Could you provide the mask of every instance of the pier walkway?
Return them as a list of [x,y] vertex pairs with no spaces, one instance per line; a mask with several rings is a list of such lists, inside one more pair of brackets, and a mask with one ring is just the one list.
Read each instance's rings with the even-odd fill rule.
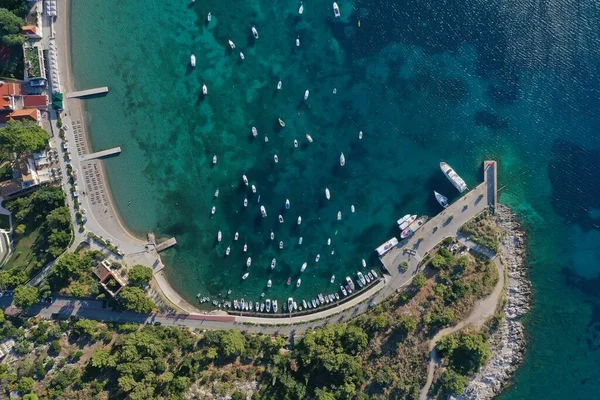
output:
[[157,252],[161,252],[171,247],[176,245],[177,243],[176,239],[173,237],[169,239],[157,245],[156,244],[156,248]]
[[80,156],[81,163],[82,162],[97,159],[121,153],[122,149],[119,147],[109,149],[100,151],[88,154],[84,154]]
[[91,96],[101,94],[108,93],[109,89],[106,85],[105,87],[102,87],[91,89],[79,91],[68,93],[66,94],[66,98],[79,98]]

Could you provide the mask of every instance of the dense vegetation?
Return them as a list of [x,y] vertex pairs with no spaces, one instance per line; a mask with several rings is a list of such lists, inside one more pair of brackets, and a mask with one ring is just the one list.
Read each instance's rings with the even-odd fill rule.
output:
[[72,235],[70,214],[65,202],[65,196],[59,187],[43,187],[33,193],[7,202],[3,205],[12,213],[13,222],[16,226],[13,237],[14,243],[14,252],[4,268],[0,273],[0,288],[10,288],[26,282],[46,264],[64,252],[70,242]]
[[0,77],[7,77],[11,78],[22,79],[24,70],[23,52],[22,45],[24,38],[20,33],[20,29],[29,8],[25,0],[2,0],[0,3],[0,51],[3,55],[0,59]]
[[470,240],[479,245],[496,253],[500,252],[500,244],[502,232],[500,230],[489,218],[489,214],[486,210],[486,212],[465,224],[460,228],[459,232],[464,235],[470,237]]
[[44,150],[47,146],[50,137],[46,130],[45,130],[33,121],[8,121],[5,127],[0,128],[0,148],[4,151],[10,153],[16,153],[17,157],[27,154]]

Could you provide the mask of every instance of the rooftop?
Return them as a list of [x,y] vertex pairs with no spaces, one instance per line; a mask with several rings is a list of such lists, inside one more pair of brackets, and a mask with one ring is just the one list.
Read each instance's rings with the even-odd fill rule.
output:
[[23,97],[23,104],[24,108],[40,108],[47,107],[48,103],[48,97],[45,95],[26,95],[24,96]]
[[12,112],[8,115],[8,118],[12,120],[26,120],[39,121],[40,116],[39,115],[39,110],[35,109],[24,109],[20,110],[16,110]]

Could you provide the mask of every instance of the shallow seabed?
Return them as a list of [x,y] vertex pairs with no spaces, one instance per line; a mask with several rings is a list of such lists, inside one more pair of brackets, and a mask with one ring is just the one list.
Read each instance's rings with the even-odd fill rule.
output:
[[[305,299],[330,290],[329,279],[334,273],[339,281],[361,269],[362,257],[372,266],[378,265],[372,249],[399,232],[394,221],[408,212],[432,215],[440,210],[432,195],[434,189],[454,200],[459,195],[438,170],[441,159],[451,164],[472,188],[482,179],[482,160],[497,159],[500,166],[501,200],[519,212],[530,232],[529,252],[536,304],[526,323],[531,337],[526,361],[504,398],[595,398],[600,388],[599,347],[599,231],[600,209],[598,111],[600,91],[598,9],[596,2],[567,0],[504,2],[418,0],[389,3],[379,0],[339,2],[343,18],[334,19],[330,2],[305,2],[303,16],[298,15],[299,3],[278,1],[197,1],[194,7],[182,2],[120,2],[117,13],[109,1],[73,2],[73,60],[78,89],[109,85],[110,95],[87,101],[94,150],[120,145],[124,153],[106,161],[110,185],[125,223],[138,235],[152,230],[163,236],[176,236],[179,244],[165,255],[170,282],[193,302],[196,293],[213,296],[232,288],[231,298],[259,299],[268,278],[274,281],[269,297]],[[296,280],[304,261],[309,263],[300,288],[284,285],[289,276]],[[259,189],[256,195],[242,184],[242,173]],[[269,217],[261,218],[257,201],[259,195]],[[197,55],[196,69],[189,68],[190,53]],[[255,24],[260,39],[253,39],[250,28]],[[203,82],[208,86],[208,97],[200,95]],[[346,166],[338,165],[341,151],[346,156]],[[331,189],[331,201],[325,200],[324,187]],[[236,51],[228,49],[228,38],[236,42]],[[277,268],[270,272],[270,261],[276,256]],[[286,197],[292,202],[290,210],[283,209]],[[216,243],[217,231],[222,230],[223,242]],[[245,269],[246,257],[252,257],[252,267]],[[276,118],[282,118],[287,125],[281,130]],[[214,19],[206,25],[206,14],[211,11]],[[252,138],[251,126],[257,127],[258,137]],[[250,277],[242,282],[241,275],[248,270]],[[281,212],[286,222],[276,221]],[[241,240],[232,241],[237,230]],[[228,245],[232,255],[223,256]]]

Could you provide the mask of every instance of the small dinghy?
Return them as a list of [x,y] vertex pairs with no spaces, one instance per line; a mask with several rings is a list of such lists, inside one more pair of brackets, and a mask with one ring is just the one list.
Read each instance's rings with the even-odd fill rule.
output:
[[259,36],[257,31],[254,25],[251,29],[253,35],[255,39],[258,39]]
[[301,268],[300,272],[304,272],[307,266],[307,262],[304,262],[301,267]]
[[225,255],[227,256],[229,255],[231,251],[231,247],[229,245],[226,250]]
[[275,236],[273,231],[271,231],[270,238],[272,240],[274,240]]
[[260,305],[260,311],[261,313],[264,312],[265,306],[264,302],[263,304],[262,302]]
[[265,135],[264,141],[266,142],[264,143],[268,143],[269,141],[268,136]]
[[313,140],[311,136],[309,136],[311,135],[307,133],[306,136],[307,140],[311,143],[313,142]]
[[333,2],[333,9],[335,18],[339,18],[340,16],[340,12],[339,7],[337,3],[338,2]]
[[245,243],[243,248],[243,252],[247,252],[247,247],[248,249],[247,243]]
[[209,12],[207,16],[207,22],[211,22],[212,18],[211,12]]
[[338,211],[337,215],[337,219],[338,221],[342,219],[342,215],[341,211]]
[[345,157],[343,153],[343,151],[340,156],[340,164],[341,166],[345,166]]
[[260,210],[262,217],[267,217],[267,213],[265,207],[262,205],[261,204]]
[[248,205],[248,200],[249,199],[245,198],[243,203],[244,207],[247,207]]
[[265,306],[266,312],[271,312],[271,301],[270,299],[266,299],[266,308]]
[[242,275],[242,280],[244,280],[249,276],[249,272],[246,272],[246,273]]
[[296,46],[299,47],[300,46],[300,42],[299,35],[296,40]]
[[277,259],[273,258],[271,264],[271,269],[274,269],[276,265],[276,260]]
[[333,94],[337,94],[337,90],[335,87],[333,90]]
[[236,242],[239,238],[239,233],[237,232],[235,232],[234,239]]
[[253,126],[251,129],[252,135],[255,137],[257,137],[258,133],[256,127]]
[[301,3],[298,11],[299,15],[302,15],[304,10],[303,4]]
[[285,209],[290,209],[290,203],[289,199],[286,199],[285,204]]
[[274,162],[277,163],[278,163],[278,157],[276,153],[274,156]]
[[280,81],[282,80],[278,81],[277,88],[277,90],[281,90],[282,86],[282,81]]
[[359,139],[360,141],[363,137],[363,131],[359,131]]
[[302,245],[303,241],[303,237],[300,237],[298,243],[300,245]]
[[229,47],[230,45],[231,49],[235,49],[236,47],[233,41],[229,40],[228,39]]
[[353,205],[351,205],[351,212],[354,213],[355,211],[355,206]]
[[191,67],[195,67],[196,65],[196,58],[194,54],[191,54],[190,59],[190,63]]
[[253,193],[255,194],[257,191],[257,189],[255,185],[253,185],[255,184],[251,185],[252,194]]
[[292,281],[292,278],[290,277],[288,277],[288,279],[286,283],[288,284],[286,285],[290,285]]
[[301,279],[300,277],[297,281],[296,287],[300,287],[301,283]]
[[272,286],[272,281],[269,279],[267,283],[267,288],[271,288]]
[[297,148],[298,146],[298,142],[295,138],[294,140],[294,147]]
[[212,162],[214,164],[218,163],[217,162],[217,155],[215,155],[217,154],[213,155]]
[[327,200],[330,200],[331,195],[330,194],[330,190],[327,188],[325,188],[325,195]]
[[307,100],[309,96],[310,93],[308,89],[307,89],[304,94],[304,100]]
[[243,52],[241,52],[239,53],[241,60],[245,60],[245,56],[244,56]]
[[448,206],[448,200],[446,197],[435,191],[434,192],[435,198],[442,207],[447,208]]
[[332,245],[331,244],[331,238],[328,238],[327,243],[328,246]]
[[248,180],[246,175],[244,174],[242,178],[245,185],[248,186]]
[[283,249],[284,245],[283,241],[280,241],[279,244],[279,248],[282,249]]
[[219,229],[217,236],[218,243],[219,242],[221,242],[222,238],[222,233]]
[[344,296],[347,296],[347,292],[345,288],[342,286],[340,286],[340,290],[341,290]]
[[251,266],[251,261],[252,263],[251,257],[248,257],[247,259],[246,266],[249,267]]
[[317,254],[316,259],[315,257],[315,262],[319,262],[320,258],[320,254]]
[[301,225],[302,221],[302,219],[300,215],[297,220],[297,224],[300,225]]
[[215,198],[219,197],[219,190],[218,188],[215,192],[214,197],[217,197]]
[[203,95],[207,95],[208,91],[207,90],[207,86],[204,84],[203,83],[202,89],[202,93]]
[[214,215],[216,211],[216,207],[214,205],[211,210],[211,215]]
[[285,127],[286,126],[284,121],[280,118],[278,118],[278,121],[281,127]]
[[279,215],[278,218],[279,222],[282,223],[284,222],[284,219],[282,215]]
[[364,269],[365,267],[366,269],[366,260],[364,259],[363,258],[361,262]]
[[335,280],[335,275],[332,275],[331,280],[330,278],[330,283],[333,284]]

